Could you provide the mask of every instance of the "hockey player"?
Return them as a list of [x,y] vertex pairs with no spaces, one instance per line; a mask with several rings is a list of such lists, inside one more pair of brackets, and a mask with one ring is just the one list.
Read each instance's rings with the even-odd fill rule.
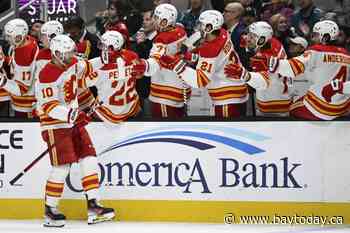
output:
[[142,60],[137,64],[133,66],[133,72],[137,73],[140,75],[151,76],[151,89],[149,98],[152,104],[152,116],[158,118],[180,118],[185,115],[184,104],[190,95],[190,89],[184,82],[177,78],[177,74],[170,70],[160,68],[159,61],[160,57],[164,55],[179,55],[181,47],[187,37],[186,32],[182,26],[176,25],[176,21],[178,13],[175,7],[169,4],[160,4],[154,11],[154,16],[158,33],[154,41],[154,43],[150,53],[150,58],[146,60]]
[[314,25],[312,35],[312,40],[319,42],[305,50],[303,55],[288,60],[270,59],[270,72],[290,77],[297,78],[302,74],[307,73],[306,78],[311,82],[311,86],[305,96],[294,103],[291,107],[291,114],[298,118],[313,120],[331,120],[344,115],[349,111],[350,101],[349,96],[343,95],[339,93],[330,91],[330,83],[334,80],[341,80],[333,83],[340,83],[346,81],[349,75],[350,57],[348,53],[345,49],[335,45],[339,32],[338,26],[335,22],[328,20],[318,22]]
[[98,195],[99,183],[96,153],[91,141],[88,133],[84,127],[90,119],[83,111],[78,110],[77,89],[77,66],[79,65],[75,56],[75,42],[66,35],[59,35],[51,40],[50,45],[52,60],[43,68],[39,74],[39,81],[36,86],[36,97],[38,101],[38,111],[40,114],[40,120],[43,138],[48,146],[52,168],[46,184],[45,201],[45,219],[44,226],[53,227],[62,227],[65,223],[65,216],[57,209],[58,203],[62,195],[66,176],[69,174],[71,164],[76,162],[80,165],[82,176],[82,186],[87,197],[88,217],[88,223],[91,224],[109,220],[115,217],[114,209],[102,207],[98,201],[99,197]]
[[[260,74],[267,75],[268,67],[268,60],[271,56],[278,57],[282,59],[286,58],[286,54],[282,45],[278,40],[273,37],[273,28],[266,22],[260,21],[254,23],[249,26],[248,33],[245,37],[247,49],[255,54],[254,56],[250,58],[250,66],[253,72],[261,72]],[[292,85],[290,81],[290,78],[281,76],[276,74],[269,74],[267,78],[269,79],[269,85],[266,89],[256,88],[256,115],[261,116],[289,116],[289,109],[291,102],[291,89]],[[228,65],[225,70],[226,75],[233,77],[235,65]]]
[[51,60],[52,59],[50,47],[50,42],[55,36],[63,34],[64,31],[63,26],[59,21],[53,20],[55,21],[49,21],[43,24],[41,28],[40,35],[40,43],[41,41],[43,47],[39,52],[35,62],[35,78],[36,82],[38,80],[38,76],[43,67],[47,65]]
[[11,76],[9,79],[1,79],[4,81],[0,85],[0,87],[6,90],[10,95],[11,101],[11,105],[15,112],[15,116],[20,117],[32,118],[32,112],[35,107],[34,86],[34,74],[35,60],[38,53],[39,49],[35,40],[28,36],[28,25],[23,19],[13,19],[6,24],[4,28],[5,37],[11,45],[10,52],[10,57],[9,61]]
[[98,99],[102,104],[96,108],[95,112],[100,119],[109,124],[113,125],[125,120],[138,114],[140,110],[139,97],[136,91],[136,77],[132,74],[131,70],[133,62],[138,59],[138,55],[131,51],[124,49],[125,43],[123,35],[116,31],[106,31],[101,38],[101,44],[102,50],[101,57],[90,60],[93,72],[89,75],[83,78],[80,85],[85,88],[95,86],[98,92]]
[[241,64],[235,51],[228,32],[222,28],[224,21],[222,14],[214,10],[203,11],[199,18],[200,28],[202,36],[203,42],[193,51],[192,55],[185,53],[185,59],[197,63],[195,70],[188,66],[184,67],[183,61],[175,57],[165,56],[161,57],[161,63],[164,67],[175,71],[183,81],[187,83],[192,87],[199,88],[206,87],[215,107],[215,116],[221,118],[245,116],[246,110],[246,103],[249,96],[247,86],[244,81],[228,78],[224,73],[224,68],[226,64],[233,63]]

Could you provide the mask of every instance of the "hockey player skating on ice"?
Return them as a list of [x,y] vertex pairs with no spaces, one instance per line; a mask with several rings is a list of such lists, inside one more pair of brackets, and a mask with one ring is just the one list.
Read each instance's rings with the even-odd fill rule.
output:
[[311,120],[331,120],[344,115],[349,111],[350,103],[349,96],[340,93],[346,92],[348,88],[343,89],[341,84],[347,80],[349,76],[350,61],[350,57],[347,51],[343,48],[336,45],[336,41],[338,37],[339,31],[338,25],[334,22],[329,20],[325,20],[315,24],[313,28],[312,39],[315,44],[307,49],[303,55],[288,60],[270,59],[270,72],[279,74],[285,76],[296,78],[302,74],[311,82],[311,86],[305,96],[296,101],[291,107],[291,113],[294,117]]
[[125,45],[125,41],[123,35],[116,31],[108,31],[101,36],[101,57],[95,58],[89,61],[92,67],[93,72],[86,76],[81,81],[81,85],[85,88],[95,86],[98,92],[98,99],[102,104],[96,108],[95,112],[99,118],[110,125],[117,124],[125,120],[138,114],[140,111],[139,97],[136,91],[136,76],[132,74],[132,63],[138,59],[138,54],[123,48]]
[[59,35],[52,39],[50,43],[50,48],[52,55],[52,60],[43,68],[39,74],[39,81],[36,88],[36,97],[38,101],[38,111],[40,115],[40,120],[43,138],[48,146],[52,168],[46,184],[45,201],[45,226],[63,227],[65,223],[65,216],[58,209],[58,205],[62,195],[66,176],[69,174],[71,164],[76,162],[79,163],[82,177],[82,187],[87,197],[88,217],[88,223],[90,224],[113,219],[115,214],[113,209],[101,206],[98,201],[99,180],[97,170],[97,162],[96,153],[85,127],[90,118],[83,112],[78,110],[77,95],[77,59],[74,57],[75,53],[75,42],[65,35]]

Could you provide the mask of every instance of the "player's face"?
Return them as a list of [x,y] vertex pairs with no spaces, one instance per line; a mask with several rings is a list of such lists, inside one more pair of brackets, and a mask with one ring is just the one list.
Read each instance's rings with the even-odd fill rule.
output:
[[247,47],[250,49],[255,49],[256,47],[258,38],[257,35],[251,32],[250,31],[247,35],[246,40],[247,38]]
[[167,20],[165,19],[161,19],[156,15],[153,16],[155,22],[156,30],[162,32],[160,31],[165,31],[167,27]]
[[320,34],[317,32],[313,32],[311,35],[311,42],[312,44],[316,44],[321,42]]

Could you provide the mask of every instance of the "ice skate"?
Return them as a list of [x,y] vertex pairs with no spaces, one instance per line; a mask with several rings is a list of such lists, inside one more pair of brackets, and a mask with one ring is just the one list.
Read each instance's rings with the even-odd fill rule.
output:
[[64,227],[66,218],[57,208],[45,205],[45,216],[44,224],[42,224],[46,227]]
[[107,221],[114,219],[115,215],[114,209],[104,207],[95,200],[97,199],[91,199],[93,200],[88,200],[88,224],[94,224]]

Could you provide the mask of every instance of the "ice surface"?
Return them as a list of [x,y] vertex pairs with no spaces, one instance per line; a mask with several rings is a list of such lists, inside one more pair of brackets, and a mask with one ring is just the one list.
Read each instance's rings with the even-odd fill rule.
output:
[[67,221],[65,228],[46,228],[42,227],[42,222],[38,220],[19,221],[9,220],[0,220],[0,233],[38,233],[55,232],[98,233],[106,233],[110,232],[123,233],[201,233],[278,233],[315,233],[319,232],[326,233],[333,232],[337,233],[344,232],[350,232],[350,225],[334,226],[328,226],[324,227],[320,226],[306,226],[296,225],[292,226],[286,225],[235,225],[213,224],[199,224],[177,223],[165,223],[115,222],[110,222],[93,225],[88,225],[83,221]]

